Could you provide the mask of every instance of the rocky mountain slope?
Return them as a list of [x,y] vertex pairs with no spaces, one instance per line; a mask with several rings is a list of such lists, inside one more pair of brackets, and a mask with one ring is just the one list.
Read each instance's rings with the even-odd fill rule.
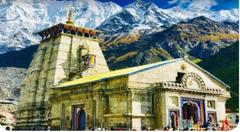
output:
[[[233,22],[237,19],[232,19],[237,16],[235,11],[229,10],[227,14],[233,14],[226,17],[221,17],[224,19],[218,19],[219,15],[215,15],[225,11],[214,11],[204,10],[197,8],[194,9],[189,7],[183,10],[181,7],[176,7],[169,9],[161,9],[154,4],[149,2],[137,1],[122,9],[122,10],[104,21],[97,29],[104,31],[102,47],[109,63],[110,67],[116,68],[120,68],[139,65],[173,58],[182,57],[187,55],[193,58],[198,58],[203,59],[215,54],[222,48],[224,48],[230,45],[238,39],[238,22]],[[186,15],[181,14],[181,18],[177,17],[176,14],[182,13],[186,12]],[[177,8],[180,11],[176,11]],[[189,12],[185,11],[189,9]]]
[[236,22],[224,21],[221,23],[226,26],[226,27],[235,31],[239,32],[239,21]]
[[102,44],[102,48],[112,48],[120,46],[123,44],[127,44],[132,43],[136,41],[142,36],[155,32],[159,32],[163,30],[167,27],[169,27],[173,24],[177,23],[179,20],[173,18],[167,14],[163,12],[160,8],[153,3],[149,2],[141,1],[137,1],[121,9],[123,10],[119,12],[104,21],[101,25],[96,28],[100,30],[104,33],[102,36],[104,38],[104,42]]
[[16,100],[18,99],[20,93],[20,89],[19,88],[22,81],[25,76],[27,69],[21,68],[10,67],[6,67],[4,68],[0,68],[0,99],[8,99],[8,98]]
[[203,16],[198,17],[185,22],[180,22],[162,31],[149,33],[148,34],[140,35],[134,42],[129,42],[121,41],[125,39],[128,40],[130,39],[123,37],[117,41],[105,39],[106,40],[102,45],[106,58],[109,63],[110,67],[116,68],[120,68],[139,65],[154,62],[165,60],[172,58],[176,58],[183,57],[187,55],[193,58],[197,58],[204,59],[217,53],[218,53],[221,48],[227,47],[238,40],[238,34],[237,29],[233,30],[234,26],[238,26],[237,22],[236,24],[230,28],[222,23],[217,22]]

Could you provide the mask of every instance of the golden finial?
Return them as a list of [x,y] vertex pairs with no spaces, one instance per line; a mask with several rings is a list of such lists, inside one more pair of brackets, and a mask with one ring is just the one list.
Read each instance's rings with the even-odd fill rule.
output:
[[66,22],[68,24],[74,25],[74,23],[72,19],[72,14],[73,16],[72,10],[70,9],[68,14],[68,18]]

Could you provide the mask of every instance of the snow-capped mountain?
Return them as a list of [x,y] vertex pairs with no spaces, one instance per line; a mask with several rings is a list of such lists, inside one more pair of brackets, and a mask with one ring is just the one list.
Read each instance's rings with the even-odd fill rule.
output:
[[172,8],[166,9],[161,9],[162,11],[163,12],[169,15],[179,21],[181,21],[194,18],[196,17],[203,16],[207,17],[215,21],[222,22],[222,21],[226,21],[235,22],[239,20],[239,11],[238,9],[224,10],[213,11],[208,9],[196,8],[183,8],[179,6],[177,6]]
[[177,21],[170,16],[163,12],[162,12],[160,8],[153,3],[149,2],[139,1],[137,1],[127,6],[120,12],[119,12],[112,16],[101,24],[98,28],[108,33],[120,33],[128,32],[132,30],[153,30],[153,29],[157,30],[161,29],[161,26],[169,26],[172,24],[176,23]]
[[[184,8],[180,6],[176,6],[168,9],[162,9],[155,5],[155,4],[144,1],[138,0],[131,4],[123,8],[112,2],[101,2],[97,0],[23,0],[0,0],[0,54],[10,51],[21,49],[39,42],[38,36],[34,36],[33,33],[41,30],[60,22],[65,22],[67,13],[70,8],[73,8],[75,25],[91,28],[98,28],[110,34],[112,38],[114,37],[119,38],[119,37],[123,38],[129,37],[131,42],[136,40],[146,32],[155,32],[162,31],[164,28],[181,21],[186,21],[195,17],[204,16],[216,21],[238,21],[238,9],[214,11],[208,9],[196,8]],[[113,38],[108,41],[114,40]]]
[[[118,52],[122,49],[126,49],[135,42],[139,42],[139,39],[144,38],[144,36],[148,36],[149,34],[162,32],[172,26],[183,21],[186,22],[194,18],[200,17],[201,18],[209,18],[209,21],[198,21],[201,22],[205,22],[202,24],[211,24],[215,19],[216,23],[222,23],[223,20],[226,24],[226,19],[233,21],[238,18],[238,16],[234,10],[228,10],[224,13],[229,14],[225,16],[223,14],[224,10],[218,11],[212,11],[208,9],[198,8],[185,8],[178,6],[168,9],[162,9],[155,5],[154,3],[138,0],[133,3],[125,7],[119,12],[110,17],[101,24],[98,28],[106,33],[103,35],[104,41],[101,45],[104,51],[119,49]],[[224,25],[233,30],[238,32],[238,28],[234,29],[236,24],[233,22],[233,25],[225,24]],[[220,13],[225,17],[221,17]],[[159,35],[157,39],[161,38]],[[148,41],[143,40],[144,43]],[[183,26],[182,28],[187,28]],[[164,39],[161,41],[165,41]],[[170,30],[173,31],[175,30]],[[179,31],[174,31],[177,32]],[[165,40],[168,41],[170,40]]]
[[134,31],[137,30],[156,30],[158,31],[162,29],[162,27],[168,27],[181,21],[187,21],[196,17],[203,16],[204,16],[218,22],[228,21],[230,22],[234,22],[238,21],[239,18],[238,9],[225,10],[221,10],[215,11],[205,8],[194,6],[185,7],[181,6],[181,5],[166,9],[159,8],[158,6],[151,2],[141,1],[143,0],[138,0],[123,8],[122,11],[112,16],[103,22],[98,28],[106,32],[111,34],[114,33],[123,33],[128,32],[132,30]]
[[139,0],[138,0],[125,7],[119,12],[115,14],[106,20],[98,27],[96,27],[100,30],[104,31],[105,34],[102,35],[103,39],[104,37],[104,42],[101,44],[103,49],[104,50],[109,48],[113,48],[117,47],[137,41],[140,37],[150,33],[163,31],[166,27],[170,27],[173,24],[177,23],[178,21],[162,11],[158,6],[153,3]]
[[60,22],[65,23],[67,17],[67,13],[71,7],[74,13],[74,21],[77,25],[86,27],[91,28],[95,28],[106,19],[121,10],[121,7],[114,3],[110,2],[103,2],[92,0],[83,0],[69,1],[49,0],[45,0],[41,1],[37,0],[23,0],[25,1],[17,0],[10,0],[8,1],[2,1],[0,5],[0,20],[1,24],[0,27],[0,54],[10,51],[24,48],[33,44],[37,44],[39,40],[38,36],[33,36],[33,33],[43,29]]
[[171,26],[160,32],[156,32],[145,34],[141,36],[133,42],[119,41],[122,40],[130,40],[124,38],[112,40],[102,44],[102,47],[104,47],[104,54],[109,66],[117,69],[122,68],[127,66],[129,67],[151,63],[165,60],[173,58],[178,58],[183,57],[187,55],[191,58],[198,58],[203,60],[213,55],[219,53],[220,49],[228,47],[234,43],[238,43],[238,31],[233,30],[232,28],[237,27],[238,24],[234,25],[233,23],[229,24],[225,24],[218,22],[212,20],[204,16],[200,16],[185,22],[180,22]]
[[211,18],[214,20],[219,21],[226,21],[235,22],[239,21],[239,10],[237,9],[233,9],[229,10],[222,10],[213,12],[210,17]]

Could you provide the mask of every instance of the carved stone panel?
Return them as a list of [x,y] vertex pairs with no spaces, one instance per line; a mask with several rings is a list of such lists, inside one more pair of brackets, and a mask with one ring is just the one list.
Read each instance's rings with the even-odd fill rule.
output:
[[201,77],[198,75],[194,73],[188,73],[184,75],[182,79],[182,83],[186,88],[193,89],[205,89],[205,84]]

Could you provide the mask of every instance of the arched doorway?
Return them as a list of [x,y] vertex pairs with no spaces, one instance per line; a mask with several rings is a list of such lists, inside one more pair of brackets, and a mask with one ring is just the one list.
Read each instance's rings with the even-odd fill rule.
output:
[[191,102],[185,102],[187,103],[183,104],[182,109],[182,118],[185,123],[186,123],[186,127],[192,127],[193,124],[197,124],[199,120],[199,111],[198,107],[195,103]]
[[208,115],[208,119],[207,123],[209,123],[209,125],[214,126],[216,126],[217,123],[216,112],[210,112],[209,110]]
[[76,130],[85,130],[86,124],[86,116],[85,112],[83,108],[79,108],[81,109],[78,111],[78,129]]
[[173,128],[174,131],[177,127],[178,129],[178,116],[177,111],[172,111],[170,115],[170,127]]

